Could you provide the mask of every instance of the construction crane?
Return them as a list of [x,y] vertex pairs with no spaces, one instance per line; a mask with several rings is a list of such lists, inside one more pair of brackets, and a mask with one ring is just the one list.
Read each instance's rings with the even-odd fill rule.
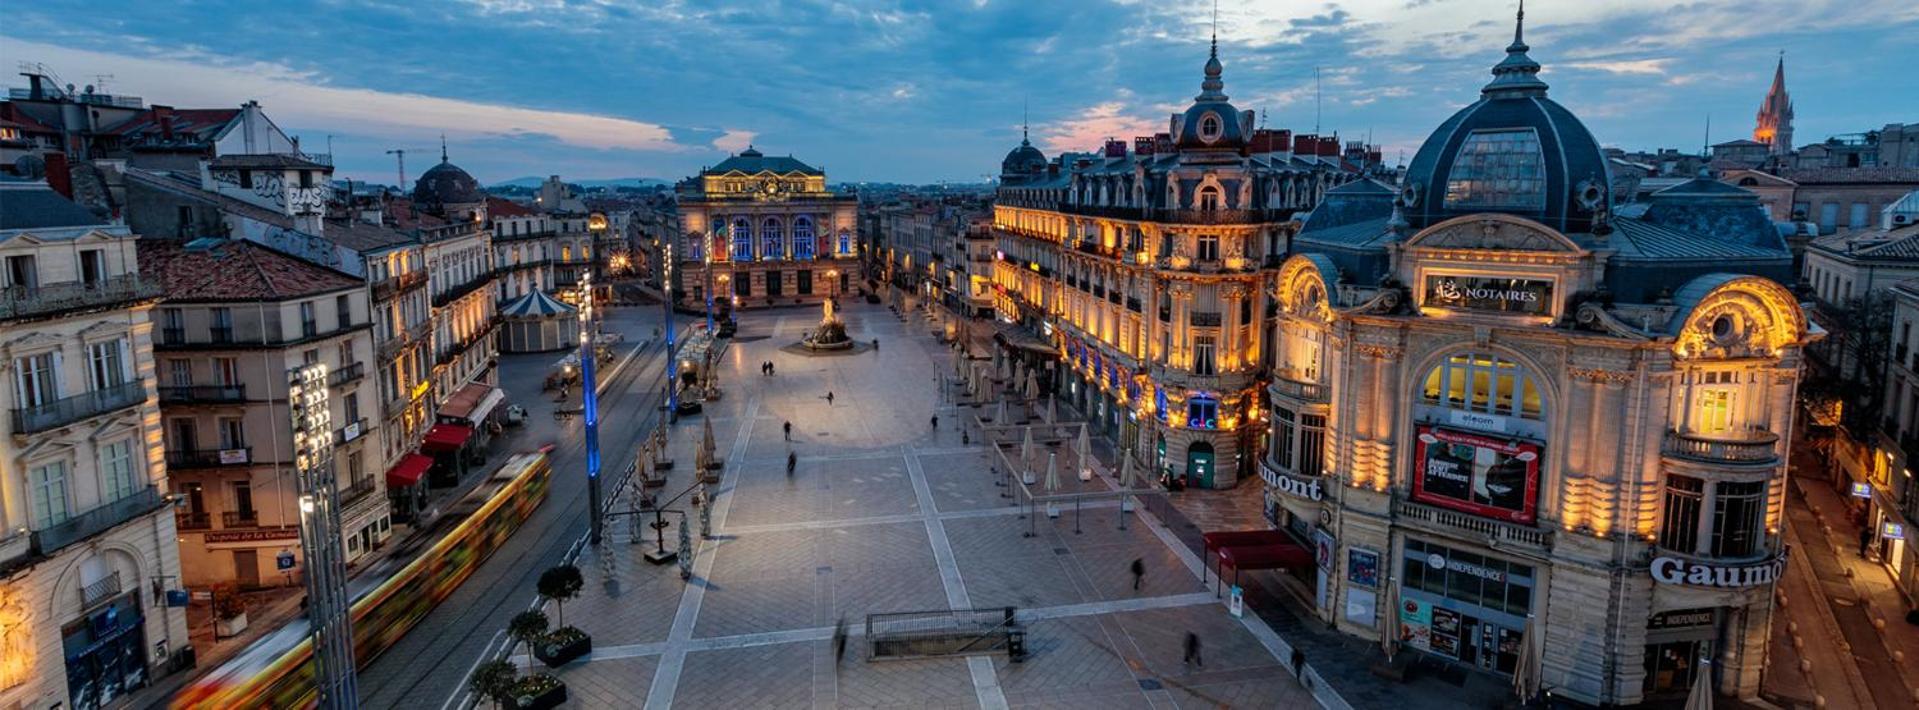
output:
[[406,153],[410,151],[417,152],[421,149],[395,149],[385,151],[386,154],[397,156],[398,176],[398,183],[395,187],[404,192],[407,185],[404,158]]

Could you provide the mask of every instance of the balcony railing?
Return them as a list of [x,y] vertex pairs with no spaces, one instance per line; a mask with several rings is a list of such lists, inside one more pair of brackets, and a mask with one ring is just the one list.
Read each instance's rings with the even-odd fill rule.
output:
[[60,523],[32,532],[32,546],[38,554],[49,555],[66,546],[83,541],[136,517],[159,509],[165,503],[157,488],[150,486],[132,494],[85,511]]
[[364,417],[355,419],[335,430],[335,445],[343,445],[364,436],[367,430],[367,423]]
[[1255,224],[1281,220],[1265,210],[1227,209],[1174,209],[1155,211],[1155,221],[1178,224],[1220,225],[1231,224]]
[[120,594],[122,590],[120,575],[117,571],[97,581],[83,586],[80,591],[83,609],[89,609],[100,603]]
[[259,527],[258,511],[251,510],[243,511],[227,511],[221,513],[222,527],[227,529],[236,528]]
[[328,375],[329,386],[341,386],[360,379],[365,375],[365,362],[355,362],[332,370]]
[[1549,550],[1553,544],[1553,531],[1490,519],[1398,498],[1392,500],[1393,513],[1396,517],[1421,523],[1428,527],[1448,530],[1456,534],[1463,533],[1486,540],[1493,545],[1514,544]]
[[158,388],[160,401],[165,404],[241,403],[246,401],[246,392],[245,383],[230,385],[210,385],[162,386]]
[[1273,395],[1310,403],[1323,403],[1327,401],[1327,395],[1324,384],[1296,381],[1282,376],[1274,379],[1271,385]]
[[1137,207],[1082,205],[1061,204],[1059,208],[1061,212],[1086,216],[1100,217],[1138,221],[1144,219],[1142,210]]
[[13,409],[13,434],[28,434],[50,430],[96,416],[139,405],[147,401],[145,380],[136,379],[119,385],[56,400],[42,405]]
[[494,281],[493,271],[486,271],[433,298],[432,303],[433,307],[440,308],[456,301],[480,289],[490,287]]
[[35,286],[11,286],[0,289],[0,320],[7,320],[51,315],[75,310],[105,307],[160,297],[162,293],[161,283],[142,281],[136,273],[108,278],[91,283],[75,281]]
[[1779,436],[1770,432],[1757,431],[1721,437],[1668,431],[1664,440],[1665,453],[1679,458],[1710,463],[1749,465],[1768,465],[1776,463],[1779,457],[1776,446]]
[[373,287],[373,298],[377,301],[383,301],[423,286],[427,283],[427,273],[423,270],[418,270],[387,278],[375,283]]
[[180,530],[203,530],[212,529],[210,513],[201,512],[177,512],[176,516],[176,528]]
[[363,480],[353,483],[348,487],[338,492],[338,497],[344,504],[349,506],[359,501],[363,498],[377,490],[376,478],[369,476]]
[[166,452],[166,462],[169,469],[185,469],[243,465],[251,464],[251,446],[235,448],[218,449],[174,450]]

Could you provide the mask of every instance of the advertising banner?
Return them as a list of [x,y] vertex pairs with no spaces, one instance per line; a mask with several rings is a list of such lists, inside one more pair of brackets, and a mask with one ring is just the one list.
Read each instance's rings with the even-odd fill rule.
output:
[[1431,634],[1432,608],[1424,602],[1416,599],[1402,597],[1400,601],[1401,608],[1399,613],[1400,625],[1400,641],[1419,650],[1431,650]]
[[1535,522],[1541,448],[1538,444],[1521,440],[1501,439],[1424,425],[1417,426],[1413,498],[1419,501],[1496,519],[1526,524]]
[[1551,311],[1553,284],[1551,280],[1451,275],[1427,275],[1426,280],[1424,306],[1528,315],[1547,315]]

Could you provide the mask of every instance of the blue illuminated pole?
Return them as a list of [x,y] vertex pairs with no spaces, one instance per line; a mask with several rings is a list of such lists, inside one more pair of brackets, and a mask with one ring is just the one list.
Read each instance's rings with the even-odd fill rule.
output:
[[[711,274],[714,260],[711,248],[704,250],[704,279],[706,328],[709,333],[715,332],[714,298]],[[709,246],[717,248],[727,244],[725,225],[714,229],[715,237]]]
[[603,521],[601,513],[600,456],[597,432],[598,425],[593,324],[593,293],[590,272],[582,275],[579,315],[580,319],[580,355],[582,378],[582,397],[586,450],[586,470],[589,486],[590,541],[596,545],[601,542]]
[[665,278],[663,283],[665,316],[666,352],[666,386],[665,399],[667,410],[667,422],[677,422],[678,401],[677,390],[678,369],[677,358],[677,343],[674,320],[675,283],[673,273],[675,265],[672,242],[666,244],[666,256],[664,260]]

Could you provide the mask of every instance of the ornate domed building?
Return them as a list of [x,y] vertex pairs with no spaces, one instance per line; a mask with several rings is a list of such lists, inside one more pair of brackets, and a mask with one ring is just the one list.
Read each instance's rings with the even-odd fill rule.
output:
[[1771,593],[1784,563],[1783,516],[1787,457],[1803,347],[1818,336],[1790,291],[1792,255],[1750,192],[1705,179],[1679,184],[1636,204],[1614,195],[1599,144],[1578,118],[1550,98],[1520,28],[1477,100],[1439,125],[1417,153],[1399,187],[1365,180],[1332,190],[1304,222],[1268,291],[1275,302],[1263,474],[1272,518],[1304,544],[1326,552],[1315,569],[1297,571],[1320,619],[1348,633],[1378,639],[1511,681],[1514,672],[1561,697],[1597,705],[1625,705],[1685,694],[1698,681],[1728,695],[1756,695],[1773,617]]
[[486,194],[478,182],[464,170],[449,162],[443,145],[441,162],[420,175],[412,191],[412,200],[418,209],[452,221],[484,221]]
[[1021,145],[1010,152],[1002,162],[1002,171],[1000,177],[1002,184],[1022,184],[1046,177],[1048,163],[1045,154],[1031,144],[1023,130]]

